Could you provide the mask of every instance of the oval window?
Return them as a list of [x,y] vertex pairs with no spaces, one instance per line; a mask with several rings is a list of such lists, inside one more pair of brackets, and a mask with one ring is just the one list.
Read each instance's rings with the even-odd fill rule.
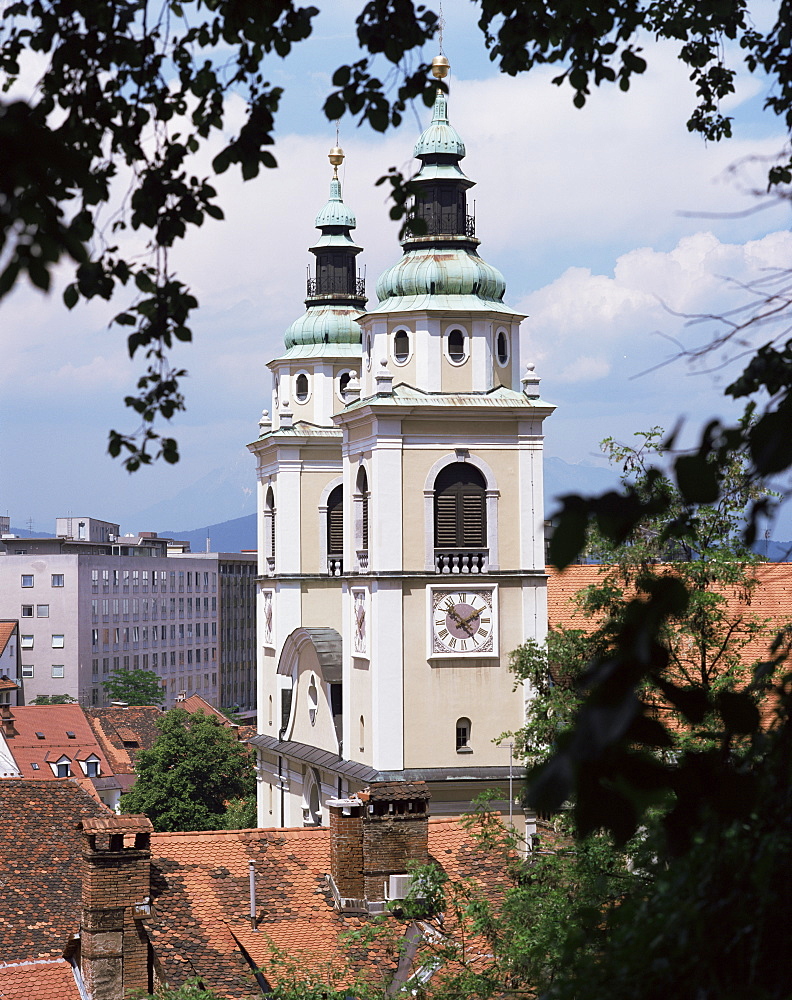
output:
[[295,397],[298,402],[304,402],[308,399],[309,391],[308,376],[303,373],[297,374],[295,385]]
[[501,330],[498,332],[497,339],[497,358],[498,362],[501,366],[505,366],[508,362],[509,358],[509,349],[508,340],[505,332]]
[[366,369],[370,371],[371,365],[371,336],[367,334],[365,341],[365,346],[364,350],[365,358]]
[[393,353],[394,361],[400,364],[404,364],[408,360],[410,353],[410,344],[408,331],[400,330],[395,333],[393,341]]
[[448,335],[448,354],[451,361],[455,363],[462,363],[465,359],[465,335],[460,329],[454,329]]

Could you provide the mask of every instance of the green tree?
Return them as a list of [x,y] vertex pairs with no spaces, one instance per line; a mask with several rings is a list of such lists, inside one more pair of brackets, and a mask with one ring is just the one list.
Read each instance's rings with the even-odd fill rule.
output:
[[57,694],[53,695],[39,695],[31,701],[30,705],[48,705],[52,704],[57,705],[75,703],[76,699],[67,694]]
[[228,802],[236,798],[255,799],[255,774],[250,750],[237,740],[235,731],[223,725],[213,716],[206,716],[201,712],[191,714],[179,707],[166,712],[156,723],[160,732],[152,749],[141,751],[136,758],[137,782],[121,800],[122,811],[129,813],[146,813],[157,831],[225,829]]
[[151,705],[163,705],[164,695],[161,681],[155,673],[147,670],[121,668],[113,672],[104,683],[105,692],[114,700],[123,701],[132,706]]

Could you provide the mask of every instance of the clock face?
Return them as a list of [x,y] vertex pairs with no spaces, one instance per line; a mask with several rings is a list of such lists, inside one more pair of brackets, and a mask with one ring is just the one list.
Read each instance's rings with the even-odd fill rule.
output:
[[477,588],[455,590],[433,589],[431,596],[431,651],[432,655],[491,654],[496,652],[494,642],[496,618],[496,608],[494,590]]

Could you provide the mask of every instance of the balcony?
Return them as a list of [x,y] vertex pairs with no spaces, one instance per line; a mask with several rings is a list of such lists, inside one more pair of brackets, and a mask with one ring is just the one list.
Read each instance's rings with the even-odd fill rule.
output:
[[327,569],[329,576],[338,577],[343,574],[343,558],[341,554],[328,554],[327,559]]
[[446,575],[476,575],[488,572],[488,549],[435,549],[435,573]]

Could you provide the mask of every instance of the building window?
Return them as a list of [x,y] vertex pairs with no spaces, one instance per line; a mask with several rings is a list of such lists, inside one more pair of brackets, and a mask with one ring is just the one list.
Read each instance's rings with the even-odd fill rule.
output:
[[497,335],[496,346],[496,355],[499,366],[505,366],[509,361],[509,342],[507,334],[504,330],[500,330]]
[[338,382],[337,395],[340,400],[345,403],[345,395],[348,383],[351,379],[353,372],[346,370],[341,372],[338,378]]
[[26,678],[31,679],[34,677],[34,665],[30,664],[24,664],[21,666],[22,674],[22,678]]
[[85,761],[85,773],[87,777],[98,777],[100,774],[100,763],[99,759],[93,756]]
[[60,634],[53,634],[51,638],[51,642],[52,648],[64,648],[64,635]]
[[399,365],[403,365],[407,363],[410,357],[411,349],[409,332],[403,329],[396,331],[393,336],[393,342],[392,353],[394,362]]
[[23,574],[21,577],[21,588],[32,588],[34,585],[34,576],[32,575]]
[[33,605],[21,605],[21,618],[33,618]]
[[[276,531],[276,513],[274,501],[274,493],[271,485],[266,492],[264,517],[265,519],[265,556],[267,563],[267,568],[269,572],[273,572],[275,567]],[[205,574],[205,588],[208,582],[206,578],[209,574]],[[206,611],[207,599],[204,599],[205,612]]]
[[311,725],[314,726],[316,722],[318,707],[318,692],[315,677],[312,676],[307,695],[308,699],[308,705],[309,717]]
[[457,328],[450,331],[447,336],[446,341],[447,354],[450,361],[454,364],[458,365],[464,363],[467,359],[467,338],[464,332]]
[[57,761],[55,765],[55,773],[58,778],[65,778],[71,776],[70,761],[67,757],[63,757]]
[[40,604],[36,606],[36,611],[37,617],[42,618],[49,618],[49,604]]
[[28,635],[23,634],[20,638],[20,645],[21,649],[34,649],[34,635]]
[[365,745],[365,724],[364,717],[361,715],[359,719],[359,751],[364,753]]
[[59,588],[64,586],[64,574],[51,574],[51,586],[54,588]]
[[447,548],[486,547],[486,483],[478,469],[468,463],[457,462],[446,466],[436,478],[434,494],[435,548]]
[[456,723],[456,749],[457,753],[472,753],[472,748],[470,745],[471,723],[468,718],[459,718]]
[[295,400],[300,403],[305,403],[309,397],[309,382],[307,374],[303,373],[299,373],[296,377],[295,382]]
[[[362,553],[367,553],[369,546],[369,499],[370,495],[367,476],[365,467],[361,465],[358,471],[356,482],[355,504],[356,508],[355,517],[356,548]],[[367,563],[366,566],[359,566],[358,568],[365,571],[368,567]]]
[[65,666],[61,664],[53,664],[51,667],[51,677],[57,679],[64,678],[65,674]]
[[[335,562],[341,559],[343,552],[343,485],[337,485],[329,495],[327,504],[327,549],[328,559]],[[336,575],[340,574],[341,568],[339,564]]]

